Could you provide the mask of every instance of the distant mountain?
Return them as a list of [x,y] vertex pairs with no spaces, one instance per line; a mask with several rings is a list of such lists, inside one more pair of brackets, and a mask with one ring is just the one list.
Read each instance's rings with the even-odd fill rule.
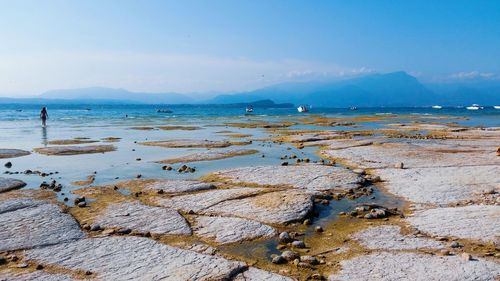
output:
[[100,87],[94,87],[92,88],[68,89],[48,91],[40,95],[40,98],[46,99],[69,100],[92,101],[99,101],[127,103],[156,104],[177,104],[194,103],[193,99],[184,95],[176,93],[144,93],[132,92],[122,89],[116,89]]
[[386,74],[375,74],[338,81],[322,82],[287,83],[264,88],[253,91],[231,95],[220,95],[209,101],[211,103],[223,103],[245,102],[258,99],[271,99],[277,102],[291,102],[297,104],[308,104],[318,107],[346,107],[355,106],[359,107],[428,106],[435,104],[452,105],[465,105],[476,103],[487,105],[500,104],[500,82],[483,82],[462,84],[458,83],[438,84],[423,84],[414,77],[404,72],[395,72]]

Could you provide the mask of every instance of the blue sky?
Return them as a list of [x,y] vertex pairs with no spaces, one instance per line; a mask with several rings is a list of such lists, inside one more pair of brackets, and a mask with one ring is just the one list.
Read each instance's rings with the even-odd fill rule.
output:
[[279,82],[321,79],[333,79],[366,73],[404,70],[424,80],[449,79],[463,79],[479,76],[497,80],[500,73],[500,1],[374,1],[217,1],[111,1],[50,1],[0,0],[0,95],[33,95],[50,89],[98,86],[125,88],[137,91],[164,92],[172,91],[187,92],[239,91],[252,89]]

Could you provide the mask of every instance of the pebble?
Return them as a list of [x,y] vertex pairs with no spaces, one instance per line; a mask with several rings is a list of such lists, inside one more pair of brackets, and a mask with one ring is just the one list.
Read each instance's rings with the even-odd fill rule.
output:
[[42,270],[44,268],[43,265],[39,264],[36,266],[36,270]]
[[468,261],[472,260],[472,256],[470,254],[466,253],[462,253],[461,258],[467,261]]
[[402,163],[399,163],[395,164],[395,168],[400,169],[404,169],[404,163],[400,162]]
[[289,234],[288,232],[283,232],[279,234],[279,242],[282,243],[288,243],[292,241],[292,239]]
[[7,262],[7,260],[2,256],[0,256],[0,265],[6,264]]
[[316,226],[315,229],[316,232],[323,232],[324,231],[322,227],[320,226]]
[[357,174],[362,175],[366,174],[365,173],[365,170],[361,169],[354,169],[351,171]]
[[284,257],[280,256],[276,256],[272,258],[272,263],[277,264],[281,264],[286,263],[286,259]]
[[304,220],[303,224],[306,225],[310,225],[311,223],[310,219],[305,219],[307,220]]
[[4,166],[7,168],[11,168],[12,167],[12,163],[11,162],[7,162],[7,164],[6,162]]
[[293,241],[292,243],[292,247],[299,248],[305,248],[306,246],[304,242],[300,240],[296,241]]
[[93,224],[95,225],[91,225],[90,230],[93,231],[97,231],[101,230],[101,228],[99,224]]
[[110,228],[106,229],[101,233],[104,235],[111,235],[115,233],[115,230]]
[[300,257],[300,261],[303,262],[313,265],[318,264],[318,260],[314,257],[313,256],[309,256],[305,255]]
[[440,251],[440,255],[445,256],[446,256],[450,255],[450,251],[449,251],[445,249],[444,249]]
[[86,207],[86,202],[84,201],[80,201],[82,202],[78,202],[77,206],[81,208]]
[[460,245],[457,241],[453,241],[452,243],[451,241],[450,247],[453,248],[459,248],[463,245]]
[[299,258],[301,256],[297,253],[292,251],[287,250],[289,251],[284,251],[281,255],[282,257],[288,261],[291,261]]
[[283,162],[282,161],[281,166],[288,166],[288,162]]
[[322,280],[324,279],[322,275],[318,273],[315,273],[310,277],[314,280]]

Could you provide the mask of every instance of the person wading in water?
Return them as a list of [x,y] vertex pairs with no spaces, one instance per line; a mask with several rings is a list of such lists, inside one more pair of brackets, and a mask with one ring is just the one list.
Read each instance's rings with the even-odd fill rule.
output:
[[43,107],[40,113],[40,117],[42,121],[42,127],[46,127],[46,121],[48,118],[48,113],[46,107]]

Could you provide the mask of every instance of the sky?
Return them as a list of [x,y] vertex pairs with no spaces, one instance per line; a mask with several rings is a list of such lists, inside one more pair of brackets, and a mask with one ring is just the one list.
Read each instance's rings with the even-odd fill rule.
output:
[[335,79],[372,73],[382,73],[404,70],[422,80],[432,81],[469,79],[473,78],[500,79],[500,1],[464,0],[417,1],[361,0],[357,1],[233,0],[176,1],[162,0],[85,0],[0,0],[0,96],[33,96],[48,90],[101,86],[145,92],[207,93],[244,91],[283,82]]

